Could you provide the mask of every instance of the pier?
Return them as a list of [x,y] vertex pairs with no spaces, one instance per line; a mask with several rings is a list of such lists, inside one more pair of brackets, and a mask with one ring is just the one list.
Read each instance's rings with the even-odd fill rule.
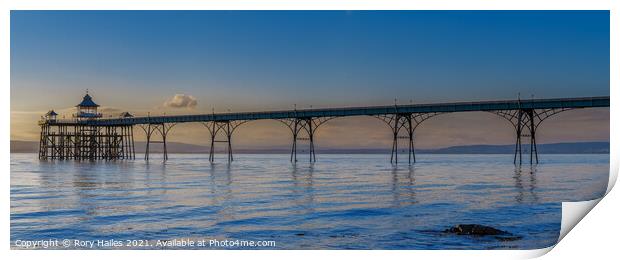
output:
[[149,160],[150,145],[159,142],[163,145],[163,160],[169,159],[166,145],[167,137],[174,126],[184,123],[200,123],[205,126],[210,142],[209,162],[215,161],[215,146],[220,143],[225,144],[229,163],[234,160],[232,142],[234,131],[245,123],[254,120],[277,120],[290,129],[292,138],[290,161],[297,162],[297,143],[301,141],[309,143],[309,162],[316,162],[316,156],[314,143],[316,131],[325,123],[335,118],[354,116],[370,116],[383,121],[390,127],[392,136],[391,163],[399,163],[399,143],[406,142],[408,163],[416,163],[414,140],[415,130],[426,120],[445,113],[470,112],[485,112],[492,113],[508,121],[514,127],[515,139],[514,164],[523,164],[522,145],[529,141],[529,164],[538,164],[536,132],[543,121],[563,111],[610,106],[610,97],[585,97],[573,98],[513,100],[420,104],[356,107],[301,109],[274,111],[161,116],[138,117],[126,112],[114,118],[104,118],[97,111],[98,106],[87,92],[81,103],[76,106],[77,111],[71,119],[58,119],[55,111],[51,110],[39,121],[40,129],[39,159],[76,160],[108,160],[135,159],[134,134],[134,125],[145,131],[146,138],[145,160]]

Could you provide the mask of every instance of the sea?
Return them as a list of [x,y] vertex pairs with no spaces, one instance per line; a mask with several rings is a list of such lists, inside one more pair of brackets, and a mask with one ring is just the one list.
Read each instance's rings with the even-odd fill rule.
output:
[[[317,154],[317,162],[309,163],[305,155],[298,155],[298,162],[292,163],[288,154],[236,154],[232,163],[226,162],[226,155],[216,155],[215,162],[210,163],[206,154],[171,154],[165,163],[160,155],[151,155],[149,162],[142,159],[110,161],[42,161],[34,154],[12,153],[11,158],[10,187],[10,239],[12,249],[412,249],[535,249],[549,247],[557,242],[560,230],[562,202],[592,200],[605,195],[609,176],[609,154],[540,154],[540,164],[530,165],[526,156],[525,164],[514,166],[512,154],[488,155],[455,155],[421,154],[414,165],[404,161],[392,165],[388,154]],[[479,224],[509,232],[513,239],[504,239],[492,236],[459,235],[443,231],[459,224]]]

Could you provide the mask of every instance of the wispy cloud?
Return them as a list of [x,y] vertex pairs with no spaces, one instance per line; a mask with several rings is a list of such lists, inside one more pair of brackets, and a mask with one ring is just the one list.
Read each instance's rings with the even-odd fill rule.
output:
[[196,98],[190,95],[182,94],[176,94],[165,102],[164,103],[164,107],[177,108],[187,108],[192,109],[196,107],[197,103],[197,102]]

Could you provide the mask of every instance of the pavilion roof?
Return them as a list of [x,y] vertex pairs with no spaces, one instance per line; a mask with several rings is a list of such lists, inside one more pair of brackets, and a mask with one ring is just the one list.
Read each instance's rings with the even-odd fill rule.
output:
[[127,117],[133,117],[133,115],[128,112],[125,112],[121,113],[120,117],[126,118]]
[[83,99],[81,103],[76,106],[78,107],[99,107],[99,105],[95,103],[94,102],[89,94],[86,94],[83,98]]

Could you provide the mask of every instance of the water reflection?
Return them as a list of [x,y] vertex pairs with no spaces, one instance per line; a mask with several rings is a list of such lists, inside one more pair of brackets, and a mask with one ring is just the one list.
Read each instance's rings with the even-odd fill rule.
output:
[[290,169],[293,186],[292,190],[293,200],[297,209],[295,214],[311,214],[315,212],[315,201],[314,178],[314,163],[310,163],[309,165],[305,166],[301,166],[296,163],[293,163]]
[[216,221],[236,220],[234,204],[232,203],[233,199],[233,180],[231,168],[233,166],[229,163],[222,164],[210,163],[210,169],[209,173],[210,175],[211,187],[213,200],[212,204],[216,209]]
[[80,208],[84,210],[86,215],[82,220],[88,220],[95,216],[99,215],[97,209],[97,205],[92,205],[91,197],[88,193],[89,190],[93,190],[98,189],[103,187],[102,183],[98,182],[95,178],[88,173],[92,172],[85,168],[89,167],[91,163],[81,164],[77,164],[77,163],[72,166],[75,168],[75,174],[73,174],[73,179],[72,183],[73,187],[73,191],[77,194],[77,202],[80,206]]
[[535,203],[539,202],[537,191],[536,192],[537,181],[536,177],[537,173],[537,165],[532,165],[526,166],[516,165],[515,168],[514,173],[515,186],[517,190],[517,194],[515,198],[517,203]]
[[[393,206],[406,206],[411,205],[417,203],[415,191],[415,187],[414,166],[410,165],[406,167],[401,167],[394,165],[391,170],[392,180],[391,186],[392,198]],[[405,176],[398,176],[403,175]]]

